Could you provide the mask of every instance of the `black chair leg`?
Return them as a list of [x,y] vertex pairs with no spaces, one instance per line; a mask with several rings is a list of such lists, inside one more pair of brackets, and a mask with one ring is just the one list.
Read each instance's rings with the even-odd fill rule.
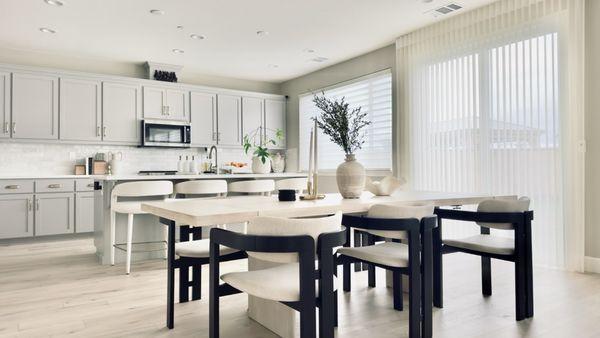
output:
[[184,303],[189,301],[189,290],[188,286],[189,280],[189,267],[187,266],[182,266],[180,267],[179,268],[179,301],[180,303]]
[[[376,287],[376,268],[373,264],[369,264],[367,265],[368,275],[368,286],[371,287]],[[367,245],[374,245],[375,243],[374,236],[372,235],[366,235],[367,239]]]
[[[316,315],[314,303],[313,302],[313,306],[305,305],[301,306],[304,308],[300,311],[300,338],[316,338]],[[210,337],[213,338],[219,338],[217,337]]]
[[[353,238],[354,236],[354,247],[361,247],[362,245],[362,241],[363,237],[360,232],[355,230],[354,233]],[[354,264],[354,270],[355,272],[359,272],[362,271],[362,266],[363,266],[361,262],[357,262],[355,263]]]
[[492,294],[491,263],[491,259],[488,257],[481,257],[481,261],[482,283],[482,294],[485,296],[491,296]]
[[525,268],[524,264],[519,261],[523,259],[517,258],[517,262],[515,262],[515,290],[516,320],[518,321],[522,320],[526,318],[527,306],[526,280],[525,272]]
[[334,314],[334,327],[338,327],[338,322],[339,318],[338,311],[338,292],[337,289],[334,293]]
[[433,229],[432,234],[433,251],[432,249],[433,257],[432,256],[433,261],[433,272],[433,305],[438,308],[443,308],[443,259],[442,250],[441,227],[442,220],[438,218],[438,228]]
[[200,300],[201,298],[201,278],[202,266],[200,265],[196,265],[192,267],[192,300]]
[[344,263],[343,266],[343,288],[344,292],[350,292],[351,290],[351,264],[349,263]]
[[417,271],[411,271],[411,274],[409,276],[409,338],[421,338],[421,276],[417,269]]
[[393,271],[392,274],[393,283],[392,287],[393,297],[393,305],[395,310],[399,311],[403,311],[403,296],[402,277],[401,273],[397,271]]

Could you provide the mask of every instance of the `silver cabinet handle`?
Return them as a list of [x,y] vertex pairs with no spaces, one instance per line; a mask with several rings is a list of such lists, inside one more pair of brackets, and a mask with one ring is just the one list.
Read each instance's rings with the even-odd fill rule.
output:
[[13,185],[7,185],[6,184],[5,189],[16,190],[21,188],[20,185],[16,185],[17,184]]
[[55,189],[61,188],[64,186],[61,184],[50,184],[49,183],[48,188]]
[[169,117],[170,115],[170,106],[166,106],[166,112]]
[[16,122],[13,122],[12,125],[12,133],[15,134],[16,132]]
[[39,199],[36,199],[36,210],[39,211],[40,207],[40,203]]
[[31,204],[33,204],[31,199],[27,199],[28,206],[28,210],[31,211],[32,211],[33,207],[33,205]]
[[161,106],[161,115],[163,115],[164,117],[165,113],[165,106]]
[[10,132],[9,127],[9,122],[5,122],[4,125],[4,133],[8,134]]
[[221,141],[220,135],[222,134],[219,132],[217,132],[217,141]]
[[103,137],[107,137],[107,128],[105,125],[103,128]]
[[101,135],[101,128],[102,127],[98,126],[97,125],[96,132],[97,137],[100,137]]
[[215,132],[213,132],[212,136],[212,140],[215,141],[217,140],[217,133]]
[[94,183],[91,183],[86,186],[89,187],[93,188],[95,186]]

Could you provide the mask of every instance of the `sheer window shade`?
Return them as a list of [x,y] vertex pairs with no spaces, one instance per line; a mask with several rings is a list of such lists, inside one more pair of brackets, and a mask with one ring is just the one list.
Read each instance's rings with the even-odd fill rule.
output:
[[[315,91],[319,96],[323,92],[328,98],[339,99],[344,98],[350,105],[350,109],[361,106],[362,112],[367,112],[371,124],[366,128],[365,139],[362,149],[355,154],[358,160],[369,170],[392,170],[392,79],[390,69],[357,79],[337,86]],[[308,170],[308,159],[310,130],[314,125],[312,118],[319,113],[313,102],[314,93],[299,96],[299,160],[301,170]],[[344,151],[319,130],[318,139],[319,153],[319,170],[334,170],[344,159]]]

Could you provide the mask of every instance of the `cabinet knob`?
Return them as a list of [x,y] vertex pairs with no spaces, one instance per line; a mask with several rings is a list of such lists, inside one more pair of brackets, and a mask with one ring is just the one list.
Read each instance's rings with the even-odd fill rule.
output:
[[20,189],[20,185],[16,185],[17,184],[13,185],[7,185],[6,184],[5,189],[15,190]]
[[61,184],[50,184],[49,183],[48,188],[55,189],[61,188],[64,186]]

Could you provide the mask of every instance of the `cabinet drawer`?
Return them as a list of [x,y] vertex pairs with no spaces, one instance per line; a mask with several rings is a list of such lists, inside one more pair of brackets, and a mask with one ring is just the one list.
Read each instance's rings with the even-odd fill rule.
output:
[[44,180],[36,180],[35,190],[37,193],[54,192],[73,192],[75,187],[74,180],[68,179],[46,179]]
[[33,193],[34,189],[34,180],[0,180],[0,194],[28,193]]
[[75,187],[76,191],[80,192],[81,191],[93,191],[94,189],[94,180],[92,179],[77,179],[75,182]]

